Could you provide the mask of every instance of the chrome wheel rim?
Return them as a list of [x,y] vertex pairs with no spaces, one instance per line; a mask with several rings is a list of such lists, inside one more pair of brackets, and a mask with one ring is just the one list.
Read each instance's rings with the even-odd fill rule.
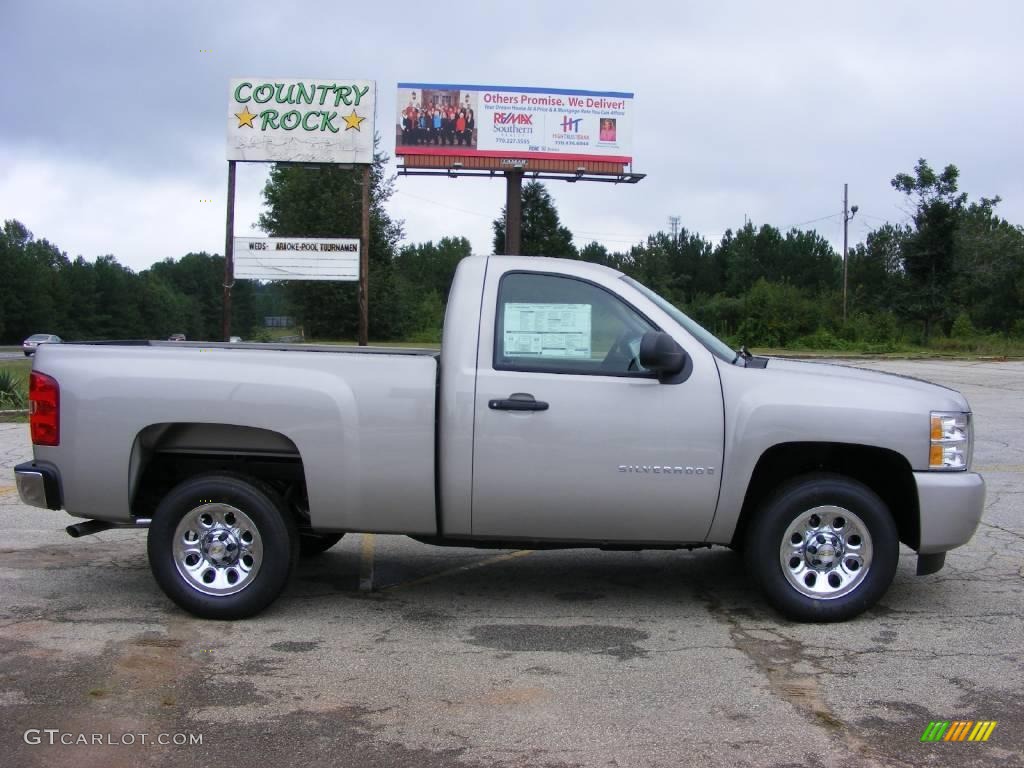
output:
[[174,537],[173,556],[179,574],[189,586],[201,593],[214,596],[230,595],[239,592],[251,583],[260,569],[263,553],[261,537],[258,529],[250,517],[235,507],[220,502],[200,505],[187,512],[177,526]]
[[795,518],[786,531],[779,550],[781,567],[790,585],[800,594],[813,599],[824,600],[839,598],[855,590],[865,579],[870,569],[873,554],[871,537],[866,525],[858,516],[849,510],[838,506],[820,506],[805,511]]

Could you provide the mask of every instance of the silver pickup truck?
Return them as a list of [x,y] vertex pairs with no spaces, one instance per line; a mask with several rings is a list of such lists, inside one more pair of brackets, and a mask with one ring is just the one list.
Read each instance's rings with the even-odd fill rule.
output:
[[853,617],[877,602],[894,578],[901,541],[918,553],[918,574],[940,570],[947,551],[970,540],[984,507],[984,479],[971,471],[972,429],[970,406],[959,392],[917,380],[833,365],[761,358],[735,352],[664,299],[618,271],[582,262],[530,257],[470,257],[459,264],[448,305],[441,351],[280,345],[161,342],[42,345],[36,353],[30,383],[33,460],[14,470],[23,501],[89,519],[67,528],[74,537],[114,527],[148,527],[148,554],[156,582],[177,605],[204,618],[241,618],[257,613],[278,597],[299,557],[324,551],[349,532],[399,533],[433,545],[521,548],[590,547],[606,549],[732,547],[743,553],[751,579],[779,611],[796,620],[831,621]]

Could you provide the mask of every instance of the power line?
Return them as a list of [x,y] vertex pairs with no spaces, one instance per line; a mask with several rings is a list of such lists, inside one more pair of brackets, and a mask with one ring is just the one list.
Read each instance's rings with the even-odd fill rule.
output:
[[494,218],[491,214],[487,214],[442,203],[432,199],[404,191],[395,189],[395,194],[399,194],[403,195],[444,208],[457,211],[464,213],[489,219]]
[[832,214],[796,224],[790,225],[785,228],[787,230],[804,226],[810,224],[841,216],[844,214],[842,212],[838,212]]

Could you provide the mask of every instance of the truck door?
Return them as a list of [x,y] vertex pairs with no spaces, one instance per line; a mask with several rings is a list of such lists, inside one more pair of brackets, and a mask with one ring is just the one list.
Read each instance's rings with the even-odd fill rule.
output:
[[722,397],[717,368],[710,352],[689,338],[677,338],[691,357],[689,369],[676,383],[660,383],[655,375],[640,368],[637,357],[641,337],[649,330],[664,330],[605,285],[564,274],[496,269],[492,260],[485,286],[478,357],[473,456],[472,532],[476,536],[635,542],[695,542],[705,540],[717,504],[724,436]]

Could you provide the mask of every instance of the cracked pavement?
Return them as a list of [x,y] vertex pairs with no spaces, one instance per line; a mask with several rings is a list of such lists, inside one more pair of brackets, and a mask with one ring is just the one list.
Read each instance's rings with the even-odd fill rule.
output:
[[[989,492],[983,521],[970,544],[950,553],[940,574],[916,578],[914,556],[904,548],[895,582],[876,608],[845,625],[799,625],[786,622],[764,605],[736,555],[724,549],[683,552],[546,551],[517,556],[499,552],[434,548],[394,536],[375,536],[374,592],[359,591],[363,537],[350,535],[326,555],[302,564],[290,588],[267,612],[249,621],[229,623],[196,620],[172,606],[149,576],[142,531],[111,531],[73,541],[63,531],[68,515],[21,506],[9,468],[30,456],[26,424],[0,424],[0,718],[0,740],[7,764],[23,766],[210,765],[249,756],[267,765],[310,763],[369,766],[946,766],[1024,766],[1022,589],[1024,585],[1024,441],[1024,363],[978,361],[863,361],[856,364],[931,380],[963,390],[975,411],[975,467],[985,475]],[[74,734],[202,733],[202,746],[28,745],[22,735],[29,728],[55,728]],[[988,743],[919,743],[929,720],[998,720]]]

